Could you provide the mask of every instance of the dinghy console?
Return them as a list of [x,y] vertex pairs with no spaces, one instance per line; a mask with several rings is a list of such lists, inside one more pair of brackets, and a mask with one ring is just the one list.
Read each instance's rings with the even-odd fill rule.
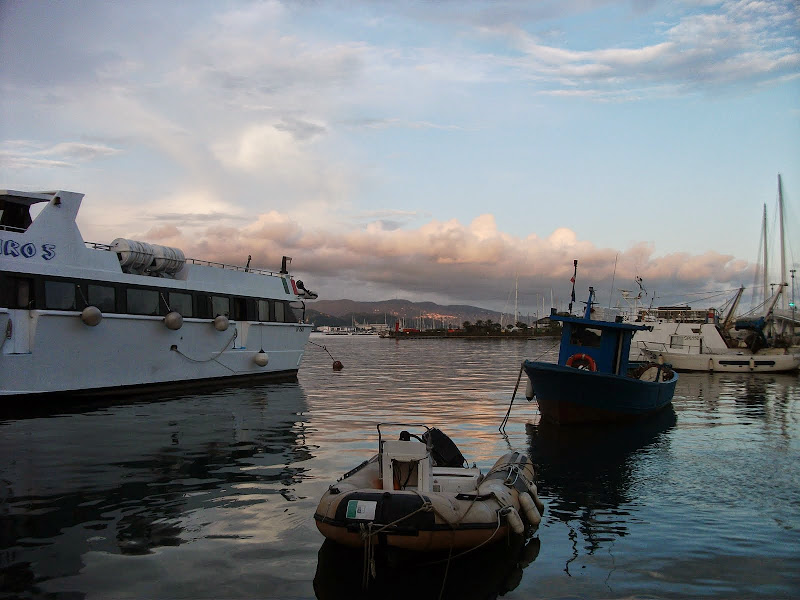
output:
[[[460,493],[476,490],[480,482],[480,470],[474,467],[469,468],[465,459],[453,441],[445,434],[438,429],[416,424],[390,423],[378,424],[380,465],[380,476],[384,490],[415,490],[419,492],[455,492]],[[401,431],[399,440],[383,440],[380,427],[387,425],[420,428],[425,428],[421,437],[405,430]]]

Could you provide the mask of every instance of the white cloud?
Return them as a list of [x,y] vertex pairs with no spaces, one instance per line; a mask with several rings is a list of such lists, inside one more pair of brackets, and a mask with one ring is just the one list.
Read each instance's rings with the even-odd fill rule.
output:
[[65,168],[75,168],[81,163],[85,163],[116,155],[123,151],[103,144],[92,144],[80,142],[63,142],[48,146],[45,142],[29,140],[10,140],[0,145],[0,155],[5,168],[24,170],[30,169]]
[[707,90],[730,85],[747,85],[769,81],[775,83],[800,68],[800,47],[797,36],[798,14],[796,4],[790,1],[772,2],[725,2],[708,8],[716,12],[691,13],[679,18],[676,23],[664,31],[662,41],[638,47],[621,48],[615,47],[576,51],[565,47],[540,44],[536,37],[519,26],[506,24],[483,28],[505,38],[522,53],[516,62],[522,74],[541,81],[540,93],[552,95],[566,95],[602,98],[608,93],[619,96],[624,92],[630,93],[629,99],[636,100],[642,91],[659,87],[665,90],[678,86],[686,88]]
[[112,156],[119,154],[122,150],[99,144],[91,144],[76,142],[63,142],[40,151],[36,154],[62,156],[77,161],[88,161],[100,158]]

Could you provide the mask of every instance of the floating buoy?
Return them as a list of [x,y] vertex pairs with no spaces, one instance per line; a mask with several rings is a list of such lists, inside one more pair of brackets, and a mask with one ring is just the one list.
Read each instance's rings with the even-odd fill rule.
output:
[[523,513],[531,526],[538,526],[541,521],[541,516],[530,495],[526,492],[521,492],[519,496],[520,505]]
[[177,330],[181,328],[183,324],[183,317],[179,312],[175,311],[171,311],[165,316],[164,321],[167,328],[171,330]]
[[227,330],[229,326],[229,321],[227,317],[223,315],[218,315],[213,321],[215,329],[222,332]]
[[531,483],[525,482],[527,483],[528,491],[540,515],[544,515],[544,505],[541,501],[538,496],[538,491],[537,487],[534,483],[530,482]]
[[262,350],[255,354],[254,359],[255,364],[259,366],[259,367],[263,367],[267,365],[269,361],[268,355]]
[[100,309],[95,306],[88,306],[81,312],[81,321],[88,326],[94,327],[100,323],[103,317]]
[[504,511],[507,509],[506,515],[507,521],[512,529],[516,534],[520,535],[524,533],[524,525],[520,516],[516,510],[513,506],[507,506]]
[[335,371],[339,371],[343,369],[343,365],[340,361],[336,360],[333,363],[333,370]]

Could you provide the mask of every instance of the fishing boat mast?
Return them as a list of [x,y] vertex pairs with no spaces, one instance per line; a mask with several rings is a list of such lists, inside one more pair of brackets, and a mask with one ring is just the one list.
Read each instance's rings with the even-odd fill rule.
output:
[[745,288],[741,286],[733,300],[730,307],[725,316],[719,328],[724,332],[727,332],[733,324],[734,320],[734,315],[737,309]]

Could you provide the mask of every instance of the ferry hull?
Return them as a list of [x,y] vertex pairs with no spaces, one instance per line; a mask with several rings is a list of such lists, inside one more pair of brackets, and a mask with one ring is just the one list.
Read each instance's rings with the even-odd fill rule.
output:
[[[236,381],[282,381],[295,379],[312,328],[311,324],[281,323],[231,322],[227,330],[218,332],[210,320],[186,318],[180,330],[171,330],[165,326],[163,317],[108,314],[96,326],[90,327],[82,323],[79,312],[7,310],[0,309],[0,324],[11,322],[11,337],[5,338],[0,353],[0,398],[65,394],[84,396],[104,394],[110,395],[136,393],[144,389],[174,389]],[[263,367],[256,363],[256,358],[263,348],[269,361]]]
[[671,404],[677,380],[676,374],[666,382],[649,382],[623,376],[587,371],[549,363],[525,361],[524,368],[531,382],[542,418],[560,424],[573,424],[597,422],[620,422],[638,420],[661,410]]

